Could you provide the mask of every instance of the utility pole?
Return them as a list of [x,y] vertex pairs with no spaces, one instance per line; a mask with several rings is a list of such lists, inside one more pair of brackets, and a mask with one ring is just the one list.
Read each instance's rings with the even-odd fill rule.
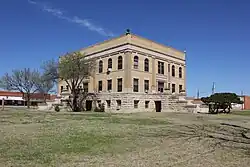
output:
[[212,89],[212,94],[216,93],[215,92],[215,82],[213,82]]
[[199,89],[198,88],[197,95],[197,99],[199,99],[200,93]]
[[241,92],[241,97],[243,100],[242,99],[243,103],[242,106],[242,110],[244,110],[244,106],[245,100],[244,95],[242,90]]

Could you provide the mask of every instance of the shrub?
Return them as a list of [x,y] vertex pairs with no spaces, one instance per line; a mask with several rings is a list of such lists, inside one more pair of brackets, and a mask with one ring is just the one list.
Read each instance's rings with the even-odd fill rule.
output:
[[60,111],[60,109],[59,105],[55,105],[55,111],[58,112]]

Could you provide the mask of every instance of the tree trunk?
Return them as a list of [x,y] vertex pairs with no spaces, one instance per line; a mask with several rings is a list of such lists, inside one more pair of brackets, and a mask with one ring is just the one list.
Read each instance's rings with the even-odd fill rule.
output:
[[72,108],[73,111],[76,112],[78,111],[77,96],[76,95],[73,95]]
[[43,101],[45,105],[46,103],[46,98],[47,94],[43,94],[43,99],[44,97]]
[[73,111],[76,112],[77,112],[78,108],[77,110],[77,99],[74,95],[73,100]]
[[4,97],[2,100],[2,111],[4,111]]
[[27,94],[27,108],[30,108],[30,94]]

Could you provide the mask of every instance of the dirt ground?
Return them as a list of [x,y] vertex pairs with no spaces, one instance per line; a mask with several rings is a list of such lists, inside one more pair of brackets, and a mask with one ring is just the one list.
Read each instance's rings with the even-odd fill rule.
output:
[[66,167],[70,166],[125,167],[151,167],[155,166],[174,167],[250,167],[250,116],[246,115],[228,114],[215,115],[180,113],[146,113],[124,114],[90,113],[58,113],[22,111],[5,111],[1,113],[0,128],[0,166],[58,166]]

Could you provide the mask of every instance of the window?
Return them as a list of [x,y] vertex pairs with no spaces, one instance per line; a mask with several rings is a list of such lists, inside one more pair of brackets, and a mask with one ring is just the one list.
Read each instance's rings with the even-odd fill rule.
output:
[[149,102],[151,101],[145,101],[145,108],[149,108]]
[[172,93],[175,93],[175,84],[172,84]]
[[180,94],[183,88],[183,86],[181,85],[179,85],[179,92]]
[[69,88],[69,85],[66,85],[66,89],[68,92]]
[[123,60],[122,56],[119,56],[118,59],[118,70],[123,68]]
[[168,64],[168,72],[170,72],[170,64]]
[[62,85],[60,89],[61,91],[62,93],[63,91],[63,87]]
[[134,108],[138,108],[139,100],[134,100]]
[[117,92],[122,92],[122,78],[118,78],[120,79],[117,79]]
[[99,73],[102,73],[103,71],[103,61],[101,59],[99,62]]
[[149,72],[149,60],[146,58],[144,61],[144,71]]
[[179,67],[179,78],[182,78],[182,69],[183,68]]
[[172,65],[172,76],[175,77],[175,67],[176,66]]
[[84,92],[88,92],[88,82],[84,83],[83,84],[83,88]]
[[121,100],[116,100],[118,108],[119,107],[121,107]]
[[138,63],[139,59],[138,56],[134,56],[134,69],[138,69]]
[[159,92],[163,92],[164,88],[164,82],[159,81],[158,84],[158,90]]
[[158,61],[158,74],[164,74],[164,62],[162,62]]
[[168,89],[170,90],[171,85],[172,84],[168,83]]
[[149,80],[144,80],[144,90],[145,92],[149,90]]
[[110,80],[112,79],[108,80],[107,85],[107,90],[110,91],[112,90],[112,80]]
[[111,100],[106,100],[107,104],[107,108],[110,108],[111,106]]
[[102,91],[102,81],[99,81],[98,86],[98,90],[101,91]]
[[133,91],[135,92],[139,92],[139,79],[135,79],[134,77],[133,82]]
[[112,70],[112,59],[110,57],[108,60],[108,68],[111,68]]

